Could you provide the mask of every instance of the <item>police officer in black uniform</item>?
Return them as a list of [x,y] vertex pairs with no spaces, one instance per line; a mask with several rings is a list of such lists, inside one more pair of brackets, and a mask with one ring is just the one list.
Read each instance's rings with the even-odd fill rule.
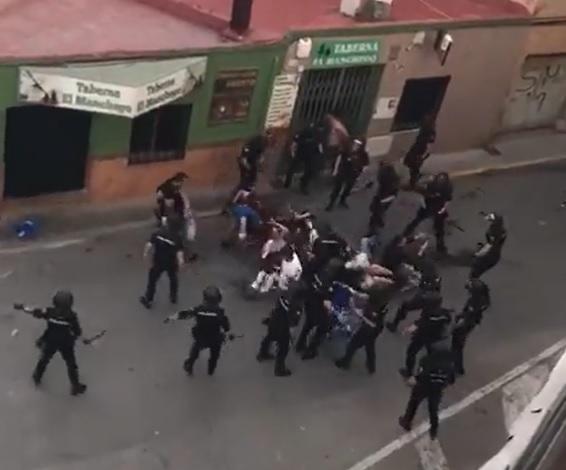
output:
[[412,427],[412,423],[418,408],[421,402],[426,399],[428,403],[430,426],[429,434],[432,439],[436,439],[438,431],[439,421],[438,413],[444,389],[455,382],[452,353],[444,344],[439,343],[430,349],[432,350],[421,359],[416,377],[411,381],[413,386],[410,398],[405,411],[404,415],[399,418],[399,423],[404,430],[410,431]]
[[140,302],[148,309],[152,307],[157,283],[162,274],[166,272],[169,278],[170,284],[170,302],[176,305],[178,294],[178,269],[184,265],[183,243],[179,234],[179,228],[182,223],[177,217],[168,217],[166,226],[161,228],[152,235],[144,250],[144,258],[147,258],[153,251],[153,256],[152,265],[149,272],[147,286],[145,294],[140,298]]
[[257,179],[259,168],[264,154],[270,143],[272,138],[272,134],[271,130],[268,130],[263,134],[255,136],[246,142],[241,151],[238,161],[240,176],[239,189],[244,188],[251,188],[255,186]]
[[437,294],[436,300],[431,302],[427,307],[423,309],[420,318],[406,330],[412,334],[411,339],[406,352],[405,367],[400,369],[399,372],[404,378],[408,378],[413,375],[417,354],[424,348],[430,349],[431,346],[438,341],[446,339],[449,335],[449,329],[452,319],[451,310],[442,307],[442,298]]
[[409,185],[410,189],[415,189],[416,186],[421,175],[421,170],[422,166],[428,157],[430,156],[429,149],[430,144],[436,140],[436,133],[433,116],[430,115],[425,117],[418,134],[414,143],[404,158],[404,164],[409,169],[410,175],[410,180]]
[[400,184],[400,178],[392,164],[382,162],[380,165],[377,179],[378,181],[378,187],[375,195],[370,205],[370,212],[371,214],[369,222],[368,233],[370,236],[376,234],[377,230],[384,227],[384,218],[385,214],[398,195]]
[[348,208],[347,200],[354,186],[357,179],[363,170],[369,163],[369,157],[362,140],[358,139],[354,139],[351,144],[349,150],[340,154],[337,159],[334,169],[334,185],[331,193],[329,202],[325,210],[330,212],[333,208],[339,197],[339,205],[345,208]]
[[322,152],[322,146],[314,123],[310,123],[306,128],[294,136],[291,152],[291,161],[286,176],[284,187],[290,188],[295,173],[298,172],[301,166],[303,167],[303,174],[300,181],[301,193],[308,194],[309,185],[315,174],[317,164],[321,158]]
[[222,299],[221,291],[215,286],[208,286],[203,292],[203,303],[189,310],[181,311],[167,318],[166,322],[173,320],[195,319],[196,325],[192,328],[193,342],[188,359],[184,363],[184,368],[188,375],[192,377],[194,364],[203,349],[210,349],[210,355],[208,365],[208,375],[213,375],[215,371],[221,352],[221,348],[225,339],[225,333],[231,330],[230,323],[226,315],[224,309],[220,306]]
[[[259,362],[267,360],[275,359],[275,376],[282,377],[290,376],[291,372],[287,367],[285,362],[288,354],[291,338],[291,334],[290,329],[296,326],[300,317],[298,306],[291,303],[294,296],[292,291],[288,291],[278,298],[270,316],[264,320],[268,330],[266,335],[262,340],[257,358]],[[277,351],[275,358],[270,351],[272,343],[276,344]]]
[[461,313],[456,317],[455,324],[452,334],[452,348],[454,355],[456,375],[465,375],[464,362],[464,348],[468,337],[471,333],[481,322],[483,318],[483,314],[491,305],[490,291],[488,286],[479,279],[471,279],[466,286],[469,293],[469,297]]
[[486,219],[490,221],[490,225],[486,233],[486,243],[481,245],[480,249],[475,253],[470,275],[470,279],[477,279],[498,264],[501,258],[502,249],[507,237],[507,232],[504,225],[504,220],[502,216],[496,213],[492,213],[487,215]]
[[83,335],[77,314],[72,309],[74,299],[72,293],[68,291],[58,291],[53,298],[53,306],[43,309],[26,307],[22,304],[15,304],[14,308],[30,313],[36,318],[46,320],[47,328],[37,343],[41,350],[41,355],[32,376],[34,382],[36,386],[40,385],[47,366],[56,353],[60,353],[67,366],[68,375],[71,385],[71,394],[75,396],[84,393],[88,387],[79,381],[79,374],[74,349],[76,340]]
[[181,219],[184,218],[185,212],[185,203],[180,191],[185,181],[189,176],[183,172],[178,172],[172,177],[168,179],[158,186],[156,193],[157,208],[155,214],[158,221],[159,225],[163,225],[163,221],[169,216],[174,215]]
[[421,222],[429,218],[433,218],[434,229],[436,238],[437,250],[440,253],[445,254],[447,251],[445,243],[445,224],[448,216],[447,207],[448,203],[452,200],[453,192],[452,184],[447,173],[443,172],[435,176],[433,180],[427,184],[423,194],[424,198],[424,205],[418,211],[415,217],[407,226],[404,231],[405,236],[411,235]]
[[349,369],[354,355],[360,348],[364,347],[366,354],[366,366],[369,374],[375,374],[376,363],[375,344],[377,338],[383,329],[384,318],[387,313],[387,305],[383,305],[378,311],[369,303],[363,311],[361,324],[348,343],[344,356],[335,362],[336,367],[346,370]]
[[387,322],[387,327],[390,332],[395,333],[397,330],[400,323],[405,320],[409,312],[417,310],[422,310],[438,302],[439,295],[441,288],[441,277],[435,272],[430,272],[428,273],[424,273],[419,284],[419,289],[415,295],[401,304],[397,311],[393,321]]
[[[318,353],[318,348],[330,328],[330,314],[326,307],[325,302],[329,300],[331,295],[331,289],[326,281],[321,280],[321,275],[316,274],[312,276],[312,280],[306,291],[304,301],[305,319],[296,344],[296,351],[303,354],[301,359],[306,360],[315,358]],[[313,333],[309,343],[306,342]]]

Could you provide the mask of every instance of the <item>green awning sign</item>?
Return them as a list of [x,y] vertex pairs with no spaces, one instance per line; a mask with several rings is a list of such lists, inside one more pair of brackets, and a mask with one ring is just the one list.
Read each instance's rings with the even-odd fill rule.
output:
[[371,65],[375,64],[379,62],[379,42],[376,40],[325,40],[314,44],[313,51],[312,67],[318,68],[346,67],[350,66]]

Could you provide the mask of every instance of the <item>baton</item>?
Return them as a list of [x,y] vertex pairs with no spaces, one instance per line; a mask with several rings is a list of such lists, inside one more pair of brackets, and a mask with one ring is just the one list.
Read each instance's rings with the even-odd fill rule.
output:
[[108,332],[106,331],[108,330],[104,329],[97,334],[89,338],[85,338],[81,341],[85,345],[91,345],[99,339],[100,339]]
[[446,220],[448,225],[453,227],[464,233],[465,231],[458,223],[458,222],[453,219]]

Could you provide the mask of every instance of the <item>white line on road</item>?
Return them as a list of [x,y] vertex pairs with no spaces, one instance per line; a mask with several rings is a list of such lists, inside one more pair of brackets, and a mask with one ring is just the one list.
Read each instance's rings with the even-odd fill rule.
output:
[[[566,337],[553,345],[536,356],[530,359],[483,387],[475,391],[459,402],[454,404],[440,412],[440,420],[443,421],[454,416],[475,403],[522,375],[541,362],[550,358],[566,347]],[[395,452],[414,441],[427,431],[429,426],[428,423],[422,423],[409,433],[398,438],[376,452],[372,454],[348,469],[349,470],[367,470],[388,457]]]
[[438,440],[439,439],[432,440],[427,436],[423,436],[416,442],[415,446],[419,455],[422,470],[449,470],[449,467],[446,458]]
[[50,242],[41,244],[37,244],[11,248],[0,249],[0,255],[9,255],[20,254],[38,251],[42,251],[59,249],[64,248],[70,246],[81,244],[87,241],[86,239],[83,238],[79,239],[74,239]]
[[533,368],[532,370],[503,387],[502,392],[502,402],[504,414],[504,418],[507,431],[510,431],[512,425],[519,416],[541,389],[547,381],[551,371],[547,365],[542,364]]

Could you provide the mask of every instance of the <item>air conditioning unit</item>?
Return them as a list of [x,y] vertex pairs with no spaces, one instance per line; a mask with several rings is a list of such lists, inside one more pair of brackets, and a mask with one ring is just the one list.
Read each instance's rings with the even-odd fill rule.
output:
[[360,21],[368,22],[389,19],[391,15],[391,7],[394,0],[341,0],[340,11],[347,16],[354,17]]

